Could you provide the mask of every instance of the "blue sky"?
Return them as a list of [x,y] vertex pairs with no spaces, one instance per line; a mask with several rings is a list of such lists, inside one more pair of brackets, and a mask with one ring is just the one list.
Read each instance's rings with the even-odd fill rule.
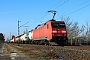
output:
[[0,32],[4,33],[6,38],[9,37],[10,37],[10,33],[11,31],[11,35],[17,35],[18,31],[18,20],[22,21],[20,22],[20,26],[28,22],[30,22],[24,26],[30,26],[28,27],[21,27],[20,30],[20,34],[22,34],[25,29],[28,28],[28,30],[30,30],[36,27],[37,25],[45,22],[52,18],[52,13],[49,13],[46,11],[51,10],[56,10],[57,12],[56,16],[55,17],[56,20],[60,20],[60,18],[63,14],[64,17],[68,17],[69,16],[72,21],[73,18],[73,21],[77,22],[81,25],[86,23],[87,20],[89,23],[90,17],[90,0],[0,0],[0,23],[1,21],[0,26]]

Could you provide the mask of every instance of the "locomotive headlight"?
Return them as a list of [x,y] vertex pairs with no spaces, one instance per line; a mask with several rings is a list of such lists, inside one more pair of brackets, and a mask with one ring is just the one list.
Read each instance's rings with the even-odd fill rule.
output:
[[52,31],[53,33],[57,33],[57,31],[55,30]]
[[62,33],[66,33],[66,31],[62,31]]

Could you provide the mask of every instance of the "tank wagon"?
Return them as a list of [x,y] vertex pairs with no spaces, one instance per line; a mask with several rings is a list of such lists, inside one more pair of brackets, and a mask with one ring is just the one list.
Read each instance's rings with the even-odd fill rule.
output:
[[67,45],[68,41],[67,35],[66,26],[64,21],[57,21],[53,19],[51,20],[50,20],[45,23],[41,25],[38,25],[36,28],[29,32],[29,38],[32,43],[41,44],[46,44],[57,45],[55,44],[60,45]]

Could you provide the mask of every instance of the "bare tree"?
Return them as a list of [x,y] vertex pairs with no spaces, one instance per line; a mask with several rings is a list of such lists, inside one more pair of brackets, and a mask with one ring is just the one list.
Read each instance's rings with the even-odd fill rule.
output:
[[90,27],[88,26],[90,26],[88,21],[86,21],[86,26],[85,27],[86,31],[84,32],[87,34],[85,34],[87,42],[87,45],[90,41]]
[[88,41],[89,44],[90,42],[90,27],[88,26],[90,26],[88,21],[86,21],[85,25],[83,25],[80,27],[78,23],[79,22],[74,22],[72,19],[71,21],[69,17],[65,17],[64,16],[60,17],[62,21],[63,19],[65,21],[68,34],[68,42],[71,44],[75,43],[75,44],[79,41],[77,41],[80,37],[84,40]]

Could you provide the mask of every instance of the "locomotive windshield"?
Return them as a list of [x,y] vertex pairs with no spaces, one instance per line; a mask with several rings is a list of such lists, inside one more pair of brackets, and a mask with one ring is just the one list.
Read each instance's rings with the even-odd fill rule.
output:
[[61,28],[59,27],[65,27],[65,24],[61,24],[57,23],[59,24],[55,23],[57,24],[53,23],[52,25],[53,29],[55,27]]

